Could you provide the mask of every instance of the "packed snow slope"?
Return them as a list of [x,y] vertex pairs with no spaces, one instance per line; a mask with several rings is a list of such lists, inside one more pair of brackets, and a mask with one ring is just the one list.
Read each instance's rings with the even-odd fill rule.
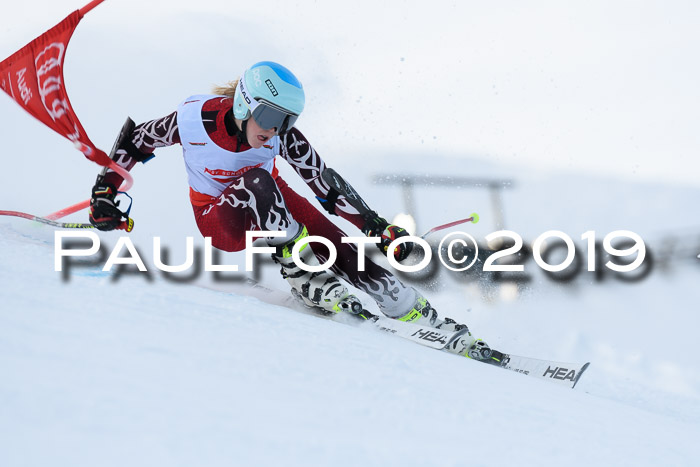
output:
[[[73,268],[66,281],[54,268],[54,230],[19,220],[0,225],[0,282],[3,294],[0,315],[0,465],[7,466],[74,465],[350,465],[694,465],[700,453],[696,440],[700,423],[698,364],[694,357],[698,319],[683,303],[688,296],[697,304],[697,292],[677,297],[678,289],[691,290],[698,274],[689,268],[674,278],[650,277],[643,288],[606,286],[594,292],[572,295],[560,289],[535,292],[515,302],[485,303],[460,286],[430,296],[442,312],[464,320],[497,348],[536,357],[593,363],[574,391],[420,346],[362,327],[355,327],[304,314],[244,295],[234,283],[231,294],[191,284],[172,284],[158,274],[123,274],[116,280],[94,263]],[[108,245],[117,234],[102,235]]]

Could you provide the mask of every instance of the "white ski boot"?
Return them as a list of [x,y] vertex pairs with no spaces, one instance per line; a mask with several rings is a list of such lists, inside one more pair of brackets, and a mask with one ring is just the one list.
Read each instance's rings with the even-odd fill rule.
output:
[[[300,233],[293,239],[284,245],[277,247],[277,252],[271,256],[281,267],[281,274],[292,287],[292,294],[303,302],[306,306],[320,308],[325,311],[337,313],[343,311],[355,314],[362,312],[362,304],[356,296],[350,294],[346,286],[335,276],[327,270],[318,272],[309,272],[302,269],[295,263],[292,257],[292,250],[295,243],[308,236],[307,228],[303,225]],[[320,265],[310,245],[307,244],[300,249],[299,256],[302,262],[310,267]]]
[[[412,309],[403,317],[397,318],[399,321],[410,322],[417,324],[428,325],[438,329],[450,331],[457,331],[467,328],[465,324],[460,324],[449,318],[440,319],[436,310],[430,304],[427,300],[416,291],[416,301]],[[493,352],[487,344],[480,339],[475,339],[467,329],[467,333],[454,341],[445,348],[448,352],[474,359],[482,361],[488,361],[492,358]]]

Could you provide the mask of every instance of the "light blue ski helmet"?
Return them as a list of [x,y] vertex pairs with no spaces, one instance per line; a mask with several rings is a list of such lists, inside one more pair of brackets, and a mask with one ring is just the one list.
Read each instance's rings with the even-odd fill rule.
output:
[[277,128],[277,133],[282,134],[289,130],[294,124],[304,108],[305,96],[303,88],[300,82],[292,72],[278,63],[267,61],[263,61],[253,65],[243,73],[236,88],[233,105],[234,117],[241,120],[246,120],[252,116],[257,124],[264,129]]

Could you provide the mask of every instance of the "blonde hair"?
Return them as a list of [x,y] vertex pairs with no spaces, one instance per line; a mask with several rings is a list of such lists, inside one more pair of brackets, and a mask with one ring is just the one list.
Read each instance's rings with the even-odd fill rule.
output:
[[212,93],[215,95],[223,96],[231,98],[234,98],[236,88],[238,84],[238,80],[233,80],[235,81],[230,81],[223,86],[215,85],[212,88]]

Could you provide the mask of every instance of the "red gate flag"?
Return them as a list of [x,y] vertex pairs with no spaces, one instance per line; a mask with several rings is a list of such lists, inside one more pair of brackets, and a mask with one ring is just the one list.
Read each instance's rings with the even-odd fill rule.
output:
[[33,116],[69,140],[89,159],[103,166],[110,166],[111,159],[92,143],[73,110],[64,86],[63,65],[67,45],[77,25],[85,14],[104,0],[94,0],[83,8],[75,11],[58,24],[0,63],[0,87]]

